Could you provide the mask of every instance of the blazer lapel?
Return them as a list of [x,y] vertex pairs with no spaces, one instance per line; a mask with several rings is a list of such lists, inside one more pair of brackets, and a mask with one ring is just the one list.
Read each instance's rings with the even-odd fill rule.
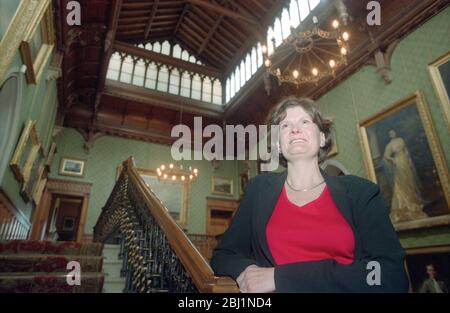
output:
[[351,210],[351,204],[348,199],[346,187],[342,183],[338,176],[330,176],[325,173],[321,171],[329,190],[335,204],[341,213],[352,228],[354,228],[353,218]]
[[261,206],[257,210],[257,231],[258,239],[263,253],[266,259],[270,264],[275,265],[274,259],[269,249],[266,234],[266,227],[269,220],[272,214],[281,192],[285,180],[287,176],[287,171],[283,171],[285,172],[277,173],[267,179],[265,189],[261,191],[262,202],[260,201]]

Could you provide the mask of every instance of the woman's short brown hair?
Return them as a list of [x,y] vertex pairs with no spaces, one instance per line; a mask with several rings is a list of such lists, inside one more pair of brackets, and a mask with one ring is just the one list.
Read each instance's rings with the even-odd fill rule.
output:
[[[311,116],[313,122],[317,125],[319,129],[325,136],[325,142],[324,146],[320,148],[318,156],[319,163],[323,162],[331,149],[333,141],[331,136],[332,126],[332,121],[322,116],[314,101],[308,98],[289,97],[280,101],[272,110],[267,122],[268,126],[277,125],[286,117],[288,108],[299,107],[303,108],[303,110]],[[287,167],[287,162],[280,149],[279,154],[279,158],[281,166]]]

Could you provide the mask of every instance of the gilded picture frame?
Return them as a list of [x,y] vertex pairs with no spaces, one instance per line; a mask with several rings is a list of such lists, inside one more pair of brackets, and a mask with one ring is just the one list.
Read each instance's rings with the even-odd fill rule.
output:
[[363,158],[368,178],[379,185],[382,193],[390,210],[390,217],[397,231],[446,224],[450,224],[450,182],[448,169],[444,157],[423,92],[417,91],[415,93],[397,102],[378,113],[362,121],[357,125],[359,137],[363,154]]
[[25,124],[20,136],[14,152],[10,162],[10,167],[14,174],[16,180],[25,185],[28,182],[31,172],[32,167],[38,155],[41,145],[37,134],[36,125],[36,121],[28,120]]
[[[410,293],[435,293],[440,292],[435,288],[437,287],[444,293],[448,293],[450,288],[450,268],[448,265],[450,262],[450,245],[430,246],[404,249],[406,253],[405,260],[405,268],[407,271],[410,283]],[[430,279],[432,275],[438,284],[438,285],[431,284]]]
[[22,185],[21,191],[20,193],[25,202],[33,202],[33,205],[37,205],[37,200],[41,197],[37,193],[37,187],[38,187],[45,168],[45,155],[43,151],[42,147],[40,147],[32,165],[28,178]]
[[338,150],[337,139],[336,132],[335,128],[332,128],[331,131],[332,144],[331,148],[326,157],[326,159],[332,158],[338,154]]
[[[156,170],[151,169],[137,168],[137,172],[138,172],[148,188],[151,190],[167,209],[169,213],[172,217],[182,229],[187,230],[188,226],[188,217],[190,180],[171,182],[173,181],[161,181],[158,177]],[[120,164],[117,170],[117,174],[119,177],[123,168]]]
[[245,192],[249,179],[249,176],[248,172],[245,172],[240,174],[240,196],[243,196]]
[[432,62],[428,65],[428,69],[437,95],[439,99],[445,121],[448,128],[450,131],[450,50]]
[[233,180],[232,178],[217,176],[212,176],[211,181],[211,190],[212,194],[221,195],[231,196],[234,194],[233,189]]
[[55,41],[54,37],[53,16],[51,1],[47,0],[42,0],[42,5],[39,10],[32,18],[27,28],[23,39],[20,45],[20,52],[23,62],[27,67],[26,74],[27,82],[30,84],[37,84],[43,72],[45,66],[53,51]]

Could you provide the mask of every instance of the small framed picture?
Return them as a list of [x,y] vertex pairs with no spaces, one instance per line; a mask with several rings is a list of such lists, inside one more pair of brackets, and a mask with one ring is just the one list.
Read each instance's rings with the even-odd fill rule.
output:
[[63,219],[63,223],[62,230],[65,231],[73,231],[74,229],[75,222],[75,218],[73,217],[64,217]]
[[86,161],[72,158],[62,157],[61,159],[59,171],[59,175],[82,177],[84,176],[85,164]]
[[233,182],[232,178],[222,177],[213,176],[212,179],[212,194],[229,195],[229,196],[233,195]]

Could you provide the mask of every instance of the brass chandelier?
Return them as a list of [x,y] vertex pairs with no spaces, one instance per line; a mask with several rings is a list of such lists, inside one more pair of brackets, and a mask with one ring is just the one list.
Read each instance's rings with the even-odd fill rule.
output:
[[187,169],[184,169],[182,164],[177,166],[172,163],[168,165],[163,164],[156,170],[159,180],[164,181],[169,181],[193,182],[197,178],[199,173],[197,168],[193,168],[189,166]]
[[314,15],[312,29],[306,31],[302,31],[291,27],[291,33],[281,44],[278,48],[275,48],[275,40],[273,39],[274,52],[269,56],[266,44],[261,47],[264,58],[264,63],[267,73],[276,77],[280,85],[285,82],[294,84],[298,86],[307,83],[316,83],[320,80],[326,77],[335,75],[337,69],[347,64],[347,56],[349,52],[348,42],[350,37],[349,32],[341,30],[338,20],[334,20],[332,23],[333,30],[327,31],[318,27],[318,19]]

